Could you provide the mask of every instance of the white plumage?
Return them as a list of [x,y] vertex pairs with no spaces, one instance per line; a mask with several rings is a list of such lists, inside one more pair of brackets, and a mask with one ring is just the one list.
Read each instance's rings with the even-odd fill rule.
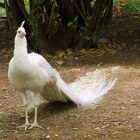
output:
[[[9,64],[8,76],[9,80],[14,87],[18,90],[24,105],[25,109],[25,114],[26,118],[25,123],[22,127],[25,127],[25,131],[28,127],[30,128],[35,127],[33,126],[40,127],[37,122],[37,108],[41,103],[46,102],[60,101],[61,102],[67,102],[67,100],[71,100],[72,101],[79,106],[83,106],[84,107],[89,106],[94,103],[102,97],[109,90],[110,90],[116,81],[117,78],[113,76],[109,80],[106,76],[102,71],[98,70],[88,73],[74,82],[70,84],[69,85],[64,82],[57,71],[51,67],[51,66],[41,55],[34,53],[27,54],[27,43],[25,35],[26,35],[25,29],[23,27],[24,22],[23,21],[21,25],[18,29],[15,38],[14,51],[14,55]],[[30,109],[31,108],[35,108],[35,112],[33,125],[32,123],[31,125],[28,120],[28,109]]]

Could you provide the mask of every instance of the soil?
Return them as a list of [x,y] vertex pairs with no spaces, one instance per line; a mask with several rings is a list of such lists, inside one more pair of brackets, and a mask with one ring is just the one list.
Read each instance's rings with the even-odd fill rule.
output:
[[[113,28],[107,28],[109,32],[113,29],[117,32],[118,28],[123,30],[118,36],[119,42],[127,47],[120,50],[117,50],[115,54],[106,54],[100,57],[87,56],[71,61],[71,63],[66,63],[60,67],[54,66],[61,74],[65,81],[70,82],[89,71],[93,71],[98,63],[102,63],[102,67],[110,70],[110,67],[117,67],[117,73],[118,81],[109,93],[104,96],[102,100],[95,105],[88,109],[77,108],[73,103],[49,103],[45,105],[41,105],[39,108],[38,119],[39,124],[43,127],[42,129],[38,128],[34,128],[25,132],[22,128],[16,128],[24,123],[24,119],[23,110],[21,106],[22,104],[17,95],[18,92],[12,87],[8,81],[7,76],[8,64],[10,57],[6,58],[0,55],[0,123],[0,140],[42,140],[46,139],[57,140],[112,140],[139,140],[140,138],[140,95],[140,38],[140,30],[136,30],[132,25],[131,32],[127,33],[128,29],[127,27],[124,31],[124,25],[128,25],[131,21],[133,23],[136,21],[128,19],[129,20],[119,20],[121,24],[118,23],[118,20],[112,24]],[[33,113],[30,113],[30,120],[33,120]],[[140,25],[139,19],[136,25]],[[126,37],[122,38],[123,34],[125,36]],[[51,59],[49,62],[51,63]]]

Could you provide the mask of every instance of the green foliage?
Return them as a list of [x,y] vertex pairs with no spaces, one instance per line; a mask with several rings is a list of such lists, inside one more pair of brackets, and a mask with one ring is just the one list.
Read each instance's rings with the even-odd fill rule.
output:
[[121,12],[122,16],[124,14],[129,14],[130,13],[135,14],[139,12],[140,12],[140,1],[138,0],[128,0],[127,2],[122,9]]
[[92,21],[92,17],[91,16],[87,16],[85,22],[84,20],[84,25],[81,25],[80,28],[80,36],[84,39],[89,41],[91,38],[89,34],[91,32],[92,26],[91,28]]
[[115,5],[115,6],[120,4],[120,0],[113,0],[113,5]]
[[67,27],[76,28],[78,23],[78,17],[77,16],[72,20],[74,21],[70,21],[67,23]]
[[[5,9],[0,7],[0,16],[2,16],[6,15],[6,13]],[[4,0],[0,0],[1,3],[4,3]]]
[[28,13],[29,11],[29,0],[24,0],[26,10],[27,10]]
[[99,37],[98,43],[98,47],[101,48],[99,49],[104,48],[108,45],[109,41],[107,38],[102,38],[104,37],[100,38]]
[[[87,31],[88,33],[90,29],[91,31],[91,25],[92,17],[91,16],[87,16],[85,22],[84,20],[84,24],[80,26],[80,36],[83,37],[85,36],[86,33],[87,35]],[[67,23],[67,27],[74,28],[75,28],[79,25],[77,24],[81,24],[78,22],[78,16],[77,16],[72,20],[74,21],[70,21]],[[87,38],[89,37],[85,37]],[[88,39],[88,40],[89,40],[90,39]]]
[[96,69],[100,70],[102,67],[103,63],[101,61],[100,63],[96,65]]
[[1,8],[0,9],[0,16],[2,16],[6,15],[6,13],[5,9]]
[[96,66],[96,70],[97,68],[98,70],[101,69],[101,65],[99,64],[97,64]]
[[[36,37],[38,33],[37,26],[37,22],[39,19],[41,15],[42,17],[43,13],[42,7],[43,1],[43,0],[39,1],[37,1],[37,5],[33,11],[30,11],[29,18],[29,24],[31,28],[30,38],[32,38]],[[27,0],[25,2],[25,5],[28,10],[29,8],[29,4]]]
[[108,39],[106,38],[100,38],[99,41],[100,44],[104,44],[108,42]]
[[29,24],[32,30],[30,34],[30,38],[32,38],[36,36],[38,32],[37,31],[37,23],[36,25],[37,21],[37,17],[36,16],[32,16],[32,14],[29,21]]
[[[31,37],[35,44],[36,38],[43,27],[45,34],[42,34],[46,37],[50,36],[48,37],[52,37],[51,31],[54,35],[58,30],[59,33],[58,27],[60,26],[60,22],[65,23],[67,20],[73,18],[73,20],[72,20],[67,23],[67,27],[69,28],[73,28],[77,29],[77,33],[75,36],[75,41],[73,38],[75,44],[79,44],[76,46],[82,46],[82,44],[84,48],[86,45],[88,49],[89,48],[95,45],[95,47],[98,40],[101,46],[105,46],[108,41],[108,39],[104,38],[99,39],[99,36],[97,36],[100,30],[106,19],[106,13],[108,13],[107,10],[112,11],[112,7],[107,6],[98,0],[99,4],[98,4],[96,0],[89,0],[87,6],[84,1],[85,0],[76,1],[72,0],[67,3],[62,2],[64,1],[55,0],[51,0],[47,1],[43,0],[38,0],[32,1],[32,5],[30,5],[29,0],[23,0],[25,4],[21,3],[20,7],[21,5],[23,11],[25,5],[26,10],[21,12],[22,13],[28,13],[25,16],[28,26],[30,30],[30,39]],[[132,12],[135,13],[139,11],[140,9],[140,0],[113,0],[113,4],[117,6],[119,13],[122,8],[122,13]],[[67,16],[71,15],[69,18],[60,18],[63,17],[63,13],[62,16],[61,13],[65,12],[69,14],[64,15]],[[0,14],[3,13],[4,9],[0,8]],[[95,11],[98,11],[99,9],[100,14],[96,13]],[[9,11],[10,15],[14,14],[14,13]],[[103,5],[101,4],[105,5],[101,8],[97,8],[99,7]],[[63,11],[59,12],[61,7]],[[4,0],[0,0],[0,2],[4,2]],[[66,19],[66,21],[64,22],[61,20],[65,20]],[[95,13],[96,14],[91,13],[94,11]],[[92,7],[91,5],[95,5],[94,4],[96,5]],[[68,10],[64,9],[68,8]],[[94,15],[98,15],[97,17]],[[112,12],[109,13],[112,14]],[[108,17],[111,18],[111,16]]]
[[135,14],[136,14],[140,12],[140,0],[113,0],[113,4],[114,6],[118,6],[122,7],[121,12],[120,14],[123,15],[128,14],[132,14],[130,13]]

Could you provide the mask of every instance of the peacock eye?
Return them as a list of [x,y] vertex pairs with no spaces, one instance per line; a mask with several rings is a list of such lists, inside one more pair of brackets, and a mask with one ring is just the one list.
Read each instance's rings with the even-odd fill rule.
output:
[[19,34],[21,31],[18,31]]

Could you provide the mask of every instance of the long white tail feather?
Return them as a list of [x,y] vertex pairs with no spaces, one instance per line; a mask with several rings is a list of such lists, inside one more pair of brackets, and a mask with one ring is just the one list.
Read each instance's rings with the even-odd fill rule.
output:
[[113,76],[112,74],[111,78],[106,75],[105,74],[104,72],[100,70],[95,70],[97,71],[87,73],[86,75],[79,78],[79,79],[68,85],[63,81],[57,71],[57,77],[58,81],[57,83],[58,87],[62,90],[64,94],[70,98],[73,102],[79,106],[87,107],[88,106],[99,101],[99,99],[111,89],[115,83],[117,79],[114,74]]
[[[40,104],[44,102],[53,101],[48,98],[54,98],[54,101],[60,101],[65,102],[66,100],[70,100],[76,104],[78,105],[76,106],[88,107],[92,104],[96,103],[102,99],[103,95],[104,95],[112,88],[115,83],[117,79],[115,74],[107,74],[102,70],[94,70],[96,71],[86,73],[86,74],[73,82],[69,84],[66,84],[61,77],[57,71],[55,71],[57,79],[56,86],[55,84],[50,87],[49,85],[45,91],[45,96],[40,96],[36,97],[36,100],[38,100],[38,104]],[[34,106],[32,100],[34,100],[35,97],[33,93],[31,92],[29,90],[27,95],[30,102],[29,101],[28,109],[30,110]],[[56,88],[57,86],[57,90]]]

